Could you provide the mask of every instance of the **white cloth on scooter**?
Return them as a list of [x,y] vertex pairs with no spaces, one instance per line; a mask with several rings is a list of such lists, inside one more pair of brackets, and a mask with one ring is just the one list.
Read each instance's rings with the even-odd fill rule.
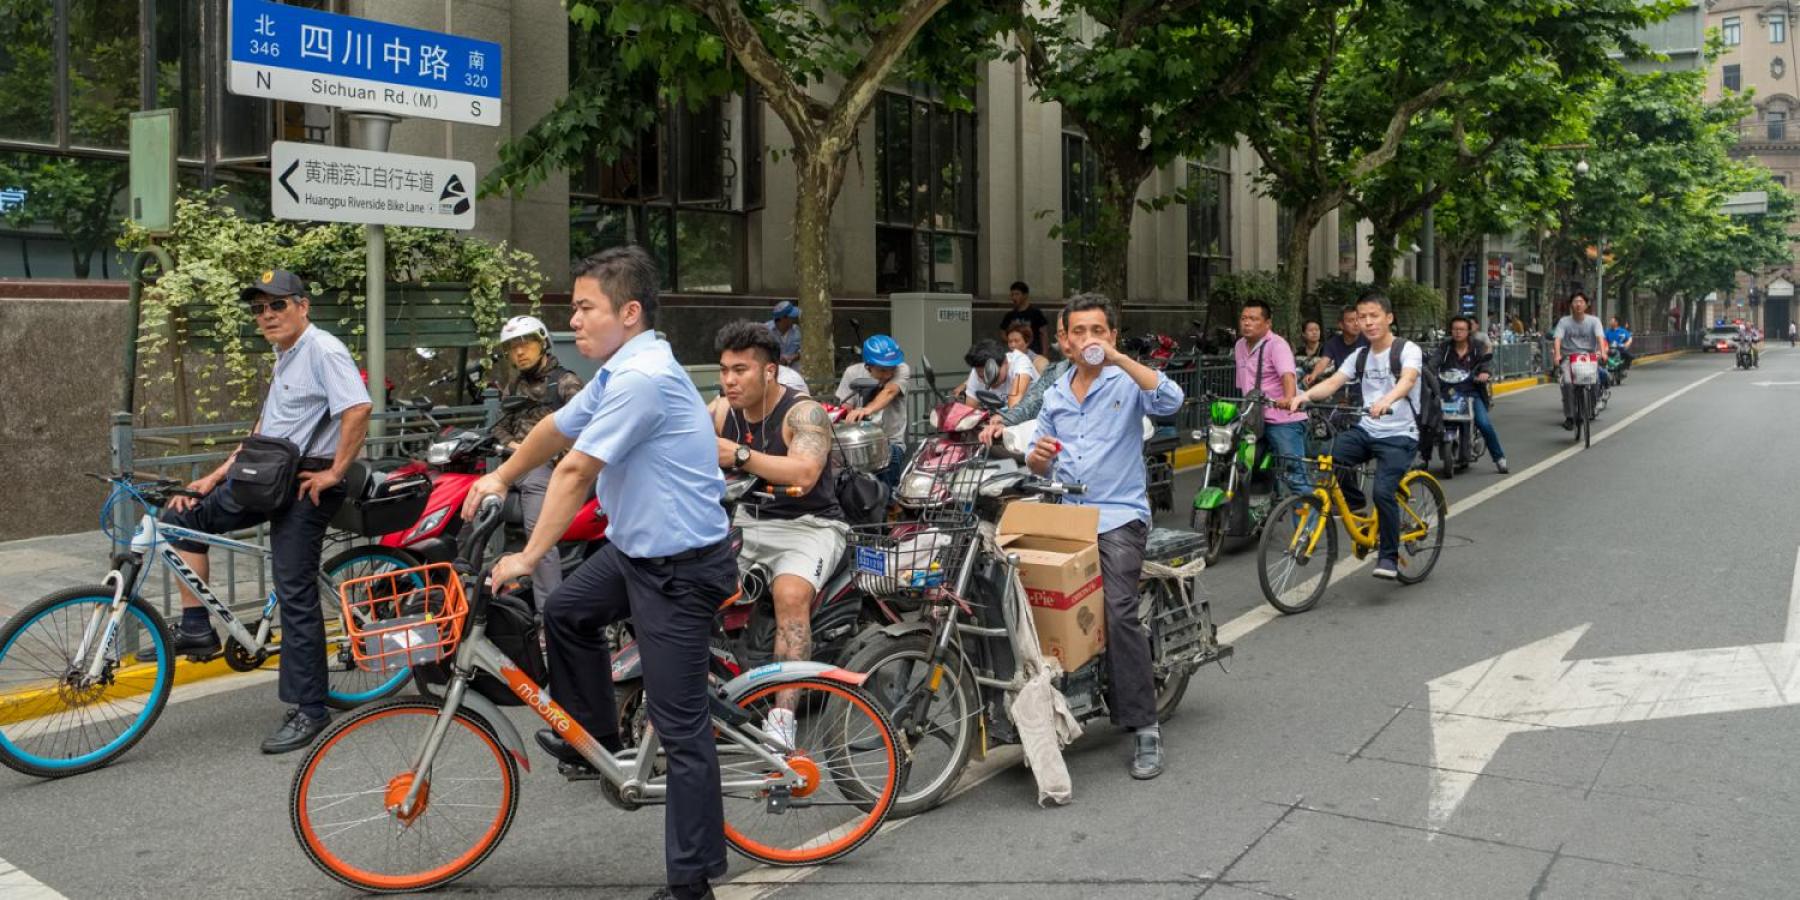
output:
[[1007,712],[1018,731],[1026,766],[1031,770],[1036,781],[1040,806],[1050,803],[1065,805],[1072,799],[1072,781],[1060,749],[1082,735],[1082,729],[1053,680],[1063,672],[1058,661],[1044,655],[1038,642],[1024,588],[1015,570],[1009,595],[1015,607],[1009,615],[1015,623],[1013,642],[1018,668],[1024,679],[1021,687],[1007,701]]

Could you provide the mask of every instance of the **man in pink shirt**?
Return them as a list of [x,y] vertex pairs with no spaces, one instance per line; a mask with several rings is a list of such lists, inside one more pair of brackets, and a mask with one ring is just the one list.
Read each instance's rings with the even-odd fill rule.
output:
[[1295,396],[1297,388],[1295,359],[1290,344],[1272,331],[1272,309],[1263,300],[1250,300],[1241,308],[1239,326],[1240,337],[1234,348],[1237,388],[1244,393],[1258,389],[1273,402],[1265,410],[1264,442],[1279,458],[1276,463],[1290,489],[1298,494],[1311,490],[1300,461],[1305,451],[1305,413],[1287,411],[1276,405]]

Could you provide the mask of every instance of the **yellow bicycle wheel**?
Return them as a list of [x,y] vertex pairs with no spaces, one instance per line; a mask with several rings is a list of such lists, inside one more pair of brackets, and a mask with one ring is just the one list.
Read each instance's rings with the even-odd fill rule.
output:
[[1296,614],[1312,608],[1322,597],[1329,583],[1337,552],[1337,532],[1322,498],[1316,494],[1289,496],[1273,510],[1264,524],[1258,547],[1258,577],[1265,599],[1283,614]]
[[1443,548],[1448,507],[1441,485],[1426,471],[1413,471],[1403,478],[1398,491],[1401,514],[1401,533],[1398,581],[1410,585],[1424,580],[1434,568]]

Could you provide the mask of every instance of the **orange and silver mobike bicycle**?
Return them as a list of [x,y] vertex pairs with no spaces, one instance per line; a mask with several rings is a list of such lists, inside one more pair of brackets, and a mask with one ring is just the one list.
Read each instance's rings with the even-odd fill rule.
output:
[[[431,577],[415,579],[394,572],[348,581],[339,590],[344,606],[377,614],[354,635],[357,662],[381,671],[448,659],[453,673],[443,695],[400,698],[363,707],[325,730],[303,761],[293,783],[290,805],[294,831],[306,855],[335,879],[363,890],[384,893],[422,891],[449,883],[476,867],[499,845],[513,820],[519,791],[518,767],[530,765],[520,734],[492,701],[469,689],[471,680],[484,674],[502,681],[594,767],[605,798],[625,810],[665,803],[667,796],[664,759],[655,729],[646,729],[638,745],[615,755],[607,751],[484,634],[491,595],[482,566],[483,549],[502,518],[498,498],[485,499],[454,563],[433,563]],[[814,865],[841,857],[872,837],[886,818],[905,775],[905,759],[884,712],[858,687],[864,676],[814,662],[783,662],[751,670],[710,690],[728,844],[751,859],[774,865]],[[799,717],[792,745],[758,727],[778,698]]]
[[[1377,513],[1371,502],[1367,515],[1360,515],[1351,509],[1336,476],[1340,469],[1352,471],[1365,480],[1364,496],[1373,498],[1366,482],[1374,463],[1354,467],[1338,466],[1330,455],[1302,458],[1314,471],[1314,491],[1287,497],[1267,516],[1258,548],[1258,577],[1265,599],[1284,615],[1309,611],[1323,596],[1330,582],[1338,551],[1334,519],[1341,519],[1357,560],[1377,551],[1379,544]],[[1421,469],[1407,472],[1400,481],[1397,492],[1402,520],[1397,580],[1407,585],[1423,581],[1434,567],[1443,547],[1448,508],[1442,487],[1430,473]],[[1326,405],[1309,407],[1309,413],[1329,423],[1333,412],[1363,413],[1360,407]]]

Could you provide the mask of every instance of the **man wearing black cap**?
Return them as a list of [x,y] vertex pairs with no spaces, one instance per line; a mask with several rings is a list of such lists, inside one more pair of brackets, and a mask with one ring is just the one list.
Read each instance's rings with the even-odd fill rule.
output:
[[[372,405],[356,364],[343,342],[309,323],[309,299],[305,284],[291,272],[269,269],[240,294],[261,332],[277,352],[269,389],[254,433],[292,441],[301,451],[296,500],[284,508],[267,514],[246,510],[233,499],[231,490],[222,490],[232,459],[188,486],[202,498],[175,497],[164,510],[163,521],[215,535],[268,522],[282,634],[278,696],[292,707],[278,729],[260,745],[265,753],[282,753],[306,747],[329,722],[324,703],[327,690],[326,650],[317,579],[325,532],[345,493],[340,483],[362,447]],[[204,657],[217,651],[221,644],[200,601],[183,587],[183,616],[174,636],[175,653]],[[204,581],[208,574],[206,545],[175,542],[181,557]]]

